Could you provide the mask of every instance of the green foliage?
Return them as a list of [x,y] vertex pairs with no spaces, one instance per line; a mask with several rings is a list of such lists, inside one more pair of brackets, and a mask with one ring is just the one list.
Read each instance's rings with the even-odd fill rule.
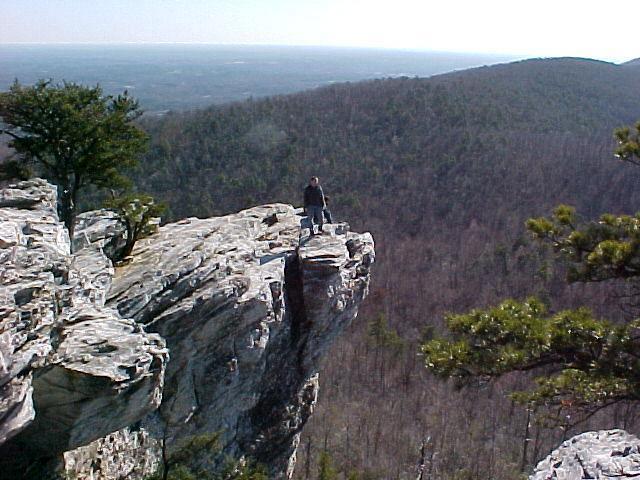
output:
[[618,146],[615,152],[616,156],[624,161],[626,161],[637,165],[640,164],[640,122],[636,122],[633,133],[629,127],[620,128],[615,131],[614,135],[618,143]]
[[336,470],[333,464],[333,461],[330,455],[327,451],[323,451],[320,455],[318,463],[318,480],[337,480],[338,475]]
[[514,400],[530,405],[563,406],[587,412],[624,400],[640,400],[640,357],[636,354],[640,349],[639,322],[622,325],[614,325],[607,321],[595,319],[588,309],[567,310],[551,315],[543,304],[534,298],[523,302],[508,300],[495,307],[474,310],[466,314],[447,315],[447,325],[453,336],[451,340],[439,338],[425,343],[422,348],[427,367],[438,376],[463,380],[496,377],[512,371],[525,371],[542,369],[543,374],[536,379],[537,387],[530,391],[518,392],[513,395]]
[[58,185],[60,197],[60,214],[72,236],[79,192],[90,186],[101,188],[114,188],[128,185],[129,181],[122,173],[124,169],[134,166],[137,158],[147,148],[147,135],[132,123],[141,113],[136,102],[126,92],[116,97],[104,96],[101,87],[87,87],[73,83],[53,84],[49,81],[41,80],[32,86],[23,86],[16,81],[7,92],[0,94],[0,117],[3,123],[0,132],[10,136],[9,146],[14,149],[24,164],[35,164],[38,173]]
[[127,235],[125,247],[115,260],[120,260],[130,255],[136,242],[140,239],[150,235],[157,230],[157,224],[151,221],[158,217],[165,210],[165,206],[161,204],[156,204],[151,196],[142,194],[129,194],[119,197],[113,198],[106,202],[106,207],[116,211],[124,224],[126,228]]
[[190,437],[183,442],[170,457],[169,463],[176,465],[185,464],[194,459],[204,454],[211,453],[209,454],[216,453],[220,448],[219,440],[220,434],[216,433],[214,434],[203,434]]
[[[466,314],[448,315],[446,320],[453,339],[434,339],[425,343],[422,348],[428,368],[439,376],[466,380],[478,377],[496,377],[512,371],[536,370],[543,373],[535,379],[537,386],[531,390],[513,393],[513,399],[531,406],[558,406],[589,414],[619,401],[640,400],[640,349],[639,320],[620,325],[594,318],[588,309],[567,310],[551,315],[539,300],[530,299],[525,302],[508,300],[493,308],[474,310]],[[550,243],[569,265],[568,281],[594,282],[615,279],[631,279],[640,276],[640,216],[603,214],[598,222],[581,222],[572,206],[559,205],[550,218],[543,217],[527,220],[527,229],[540,241]],[[640,157],[639,140],[640,122],[633,137],[628,129],[616,130],[616,136],[620,144],[616,154],[625,160],[635,163]]]
[[[434,331],[426,331],[423,340],[429,369],[444,378],[454,378],[456,383],[486,385],[486,381],[505,375],[500,388],[516,388],[514,399],[523,404],[547,407],[535,409],[535,422],[545,419],[573,423],[606,405],[626,399],[637,400],[639,393],[637,373],[640,369],[634,357],[640,351],[634,326],[619,327],[617,318],[612,313],[615,307],[608,296],[603,315],[613,321],[598,321],[589,311],[551,312],[539,301],[544,313],[534,312],[532,306],[511,307],[509,314],[484,309],[476,318],[466,317],[459,331],[430,343]],[[503,190],[505,206],[512,211],[501,210],[497,202],[489,204],[478,176],[468,182],[468,191],[474,192],[471,200],[443,195],[434,202],[447,212],[440,222],[426,222],[431,230],[442,231],[458,218],[448,213],[452,206],[463,204],[479,218],[484,217],[475,205],[488,205],[486,219],[492,225],[479,235],[489,249],[505,236],[517,237],[517,231],[508,225],[511,218],[522,224],[524,213],[548,207],[551,198],[564,198],[578,206],[578,211],[590,219],[605,211],[635,212],[637,208],[637,172],[629,173],[630,167],[614,162],[584,167],[577,155],[571,161],[564,154],[553,163],[546,160],[549,151],[531,154],[528,148],[512,152],[513,170],[502,168],[489,153],[486,158],[495,172],[521,171],[526,183],[508,180],[490,184],[492,189]],[[547,263],[547,253],[554,248],[569,265],[569,281],[590,281],[636,277],[638,215],[604,215],[598,220],[586,223],[570,206],[560,206],[553,214],[527,222],[527,228],[539,241],[541,258]],[[511,283],[503,287],[494,279],[502,277],[495,268],[487,271],[481,280],[486,284],[496,281],[495,293],[489,295],[484,285],[464,277],[481,248],[461,250],[475,240],[463,227],[453,234],[433,237],[453,243],[450,254],[460,267],[453,269],[451,285],[460,290],[461,296],[434,304],[467,313],[471,301],[497,305],[505,295],[516,295],[522,298],[540,289],[537,295],[550,300],[544,304],[569,305],[583,290],[550,283],[527,282],[524,269],[513,275],[524,280],[519,290]],[[425,287],[425,291],[445,292],[443,281],[429,270],[415,283],[430,285],[440,282],[437,288]],[[470,397],[481,402],[491,390],[473,393],[459,392],[449,395],[452,403]],[[501,403],[492,399],[473,413],[484,412],[480,417],[494,415],[489,409]],[[400,280],[392,277],[396,264],[386,269],[385,285],[393,285]],[[442,172],[443,183],[453,191],[459,180]],[[496,414],[503,426],[514,414],[505,410]],[[576,168],[567,176],[559,171],[565,162],[572,162]],[[427,313],[432,304],[422,303],[418,290],[412,297]],[[425,270],[433,260],[428,254],[427,241],[420,245],[429,260],[421,265]],[[536,192],[537,198],[521,200],[517,192]],[[612,285],[602,285],[604,294],[623,283],[628,289],[628,282],[616,282]],[[448,472],[468,467],[473,462],[465,459]],[[535,447],[524,460],[537,461],[539,452]],[[558,189],[559,185],[572,185],[583,184],[574,191]],[[547,169],[542,182],[535,182],[536,171]],[[584,156],[596,155],[600,148],[584,148]],[[484,445],[482,441],[469,440],[476,451]],[[547,449],[558,440],[540,440]],[[508,252],[510,262],[518,253],[515,247]],[[538,445],[538,429],[529,445]],[[517,163],[529,155],[534,159],[528,163]],[[413,259],[416,248],[402,258]],[[421,208],[430,209],[429,203],[417,203]],[[624,185],[624,178],[634,179],[631,185]],[[539,377],[534,385],[527,381],[533,376]],[[456,171],[464,176],[460,161]],[[627,402],[614,409],[617,415]],[[463,277],[458,287],[456,272]],[[440,255],[434,261],[440,262],[447,257]],[[552,433],[542,431],[540,438]],[[509,447],[502,446],[505,457]],[[462,197],[465,189],[456,189]],[[432,322],[437,334],[438,323]],[[544,273],[554,271],[545,267]]]
[[372,343],[376,348],[387,349],[393,352],[399,353],[405,348],[405,344],[403,340],[399,335],[395,329],[389,326],[386,316],[381,313],[371,321],[368,326],[368,334]]
[[580,222],[573,207],[562,205],[555,209],[551,218],[541,217],[528,220],[527,227],[536,238],[550,243],[554,248],[569,264],[568,281],[599,281],[617,278],[627,279],[640,275],[640,212],[633,216],[621,215],[603,214],[597,222]]

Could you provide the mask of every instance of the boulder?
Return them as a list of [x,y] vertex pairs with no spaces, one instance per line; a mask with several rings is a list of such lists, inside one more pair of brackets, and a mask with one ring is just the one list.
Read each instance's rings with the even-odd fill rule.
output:
[[577,435],[563,443],[546,458],[538,464],[530,480],[550,480],[555,479],[564,480],[599,479],[640,479],[640,439],[620,429],[587,432]]
[[78,479],[107,480],[142,480],[156,472],[159,466],[161,455],[159,443],[154,439],[143,429],[133,431],[126,428],[94,441],[87,445],[64,454],[65,464],[64,472],[67,478]]
[[126,229],[124,224],[119,218],[116,212],[109,210],[103,209],[94,211],[84,212],[77,216],[72,247],[73,252],[77,252],[89,246],[101,248],[108,258],[113,259],[125,247],[126,241]]

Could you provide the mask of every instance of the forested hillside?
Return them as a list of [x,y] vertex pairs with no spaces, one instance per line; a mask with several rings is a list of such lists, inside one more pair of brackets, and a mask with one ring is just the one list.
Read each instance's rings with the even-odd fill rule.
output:
[[[168,203],[171,218],[225,213],[260,203],[281,201],[301,204],[301,191],[310,175],[318,175],[331,199],[333,216],[374,234],[378,256],[371,298],[347,337],[342,339],[322,372],[321,406],[303,435],[297,478],[316,478],[319,453],[326,449],[339,472],[366,471],[370,478],[413,478],[423,440],[433,479],[518,478],[518,471],[539,459],[570,432],[536,426],[524,432],[529,412],[505,399],[505,386],[527,381],[524,376],[510,376],[497,383],[460,390],[429,377],[418,354],[419,341],[442,328],[442,313],[487,305],[502,298],[540,294],[555,307],[574,305],[586,297],[597,311],[623,315],[611,309],[605,291],[579,286],[566,287],[559,272],[552,271],[546,256],[531,246],[522,224],[527,217],[546,213],[559,202],[574,204],[584,216],[593,217],[604,211],[632,213],[640,209],[640,169],[614,160],[612,129],[640,120],[640,68],[579,59],[531,60],[422,79],[405,78],[336,85],[298,94],[233,104],[144,122],[153,144],[136,181],[141,189]],[[631,406],[592,417],[590,426],[631,428],[640,412]]]

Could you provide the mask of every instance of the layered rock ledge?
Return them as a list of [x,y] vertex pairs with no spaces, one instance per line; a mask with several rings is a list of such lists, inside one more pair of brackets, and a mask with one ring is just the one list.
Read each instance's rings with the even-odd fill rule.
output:
[[[78,478],[138,478],[131,472],[147,470],[161,438],[170,451],[186,439],[204,433],[221,433],[222,456],[251,457],[267,466],[273,478],[291,477],[299,435],[317,400],[319,361],[336,337],[356,316],[358,307],[367,294],[374,251],[372,235],[351,233],[345,223],[326,226],[324,234],[310,237],[303,217],[290,205],[278,204],[256,207],[229,216],[206,219],[192,218],[160,227],[157,233],[137,243],[130,262],[114,269],[104,252],[117,245],[122,232],[108,213],[86,214],[73,242],[79,251],[70,256],[68,237],[55,215],[55,190],[44,182],[23,182],[2,195],[16,198],[0,204],[0,255],[17,247],[32,259],[25,264],[10,260],[11,278],[0,282],[3,314],[0,347],[5,364],[20,364],[0,380],[0,436],[3,451],[57,453],[94,442],[82,449],[66,452],[67,470]],[[109,451],[138,452],[139,458],[104,468],[91,457]],[[33,215],[42,216],[47,215],[45,227],[25,227]],[[35,321],[19,323],[23,311],[35,311],[39,311]],[[31,195],[47,197],[30,204],[19,199],[32,189]],[[5,338],[15,347],[6,355]],[[116,430],[133,425],[135,432]],[[5,228],[5,217],[14,223]],[[166,342],[171,359],[167,364]],[[148,450],[138,444],[141,437]]]
[[14,185],[0,191],[0,389],[0,478],[41,475],[38,470],[68,451],[135,422],[157,408],[160,403],[167,353],[164,340],[156,334],[148,334],[134,320],[121,317],[117,311],[104,305],[112,273],[111,263],[99,249],[88,249],[78,256],[71,256],[69,237],[56,214],[56,188],[40,179]]
[[166,377],[166,398],[157,414],[142,424],[156,435],[166,437],[170,445],[203,432],[222,432],[223,454],[238,457],[247,455],[268,466],[273,476],[290,476],[299,433],[312,411],[317,398],[318,380],[318,362],[333,340],[353,319],[368,290],[370,268],[375,257],[371,235],[351,233],[344,224],[328,226],[324,235],[311,237],[302,217],[289,205],[276,204],[252,208],[233,215],[205,220],[193,218],[161,227],[157,234],[139,243],[133,253],[133,261],[116,272],[107,302],[124,316],[132,317],[166,339],[171,355]]

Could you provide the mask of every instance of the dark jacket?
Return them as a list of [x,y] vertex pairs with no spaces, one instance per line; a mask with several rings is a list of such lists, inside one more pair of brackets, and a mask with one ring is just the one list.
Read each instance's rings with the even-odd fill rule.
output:
[[315,187],[308,185],[304,190],[304,207],[313,206],[325,207],[325,203],[324,194],[321,186],[319,185]]

